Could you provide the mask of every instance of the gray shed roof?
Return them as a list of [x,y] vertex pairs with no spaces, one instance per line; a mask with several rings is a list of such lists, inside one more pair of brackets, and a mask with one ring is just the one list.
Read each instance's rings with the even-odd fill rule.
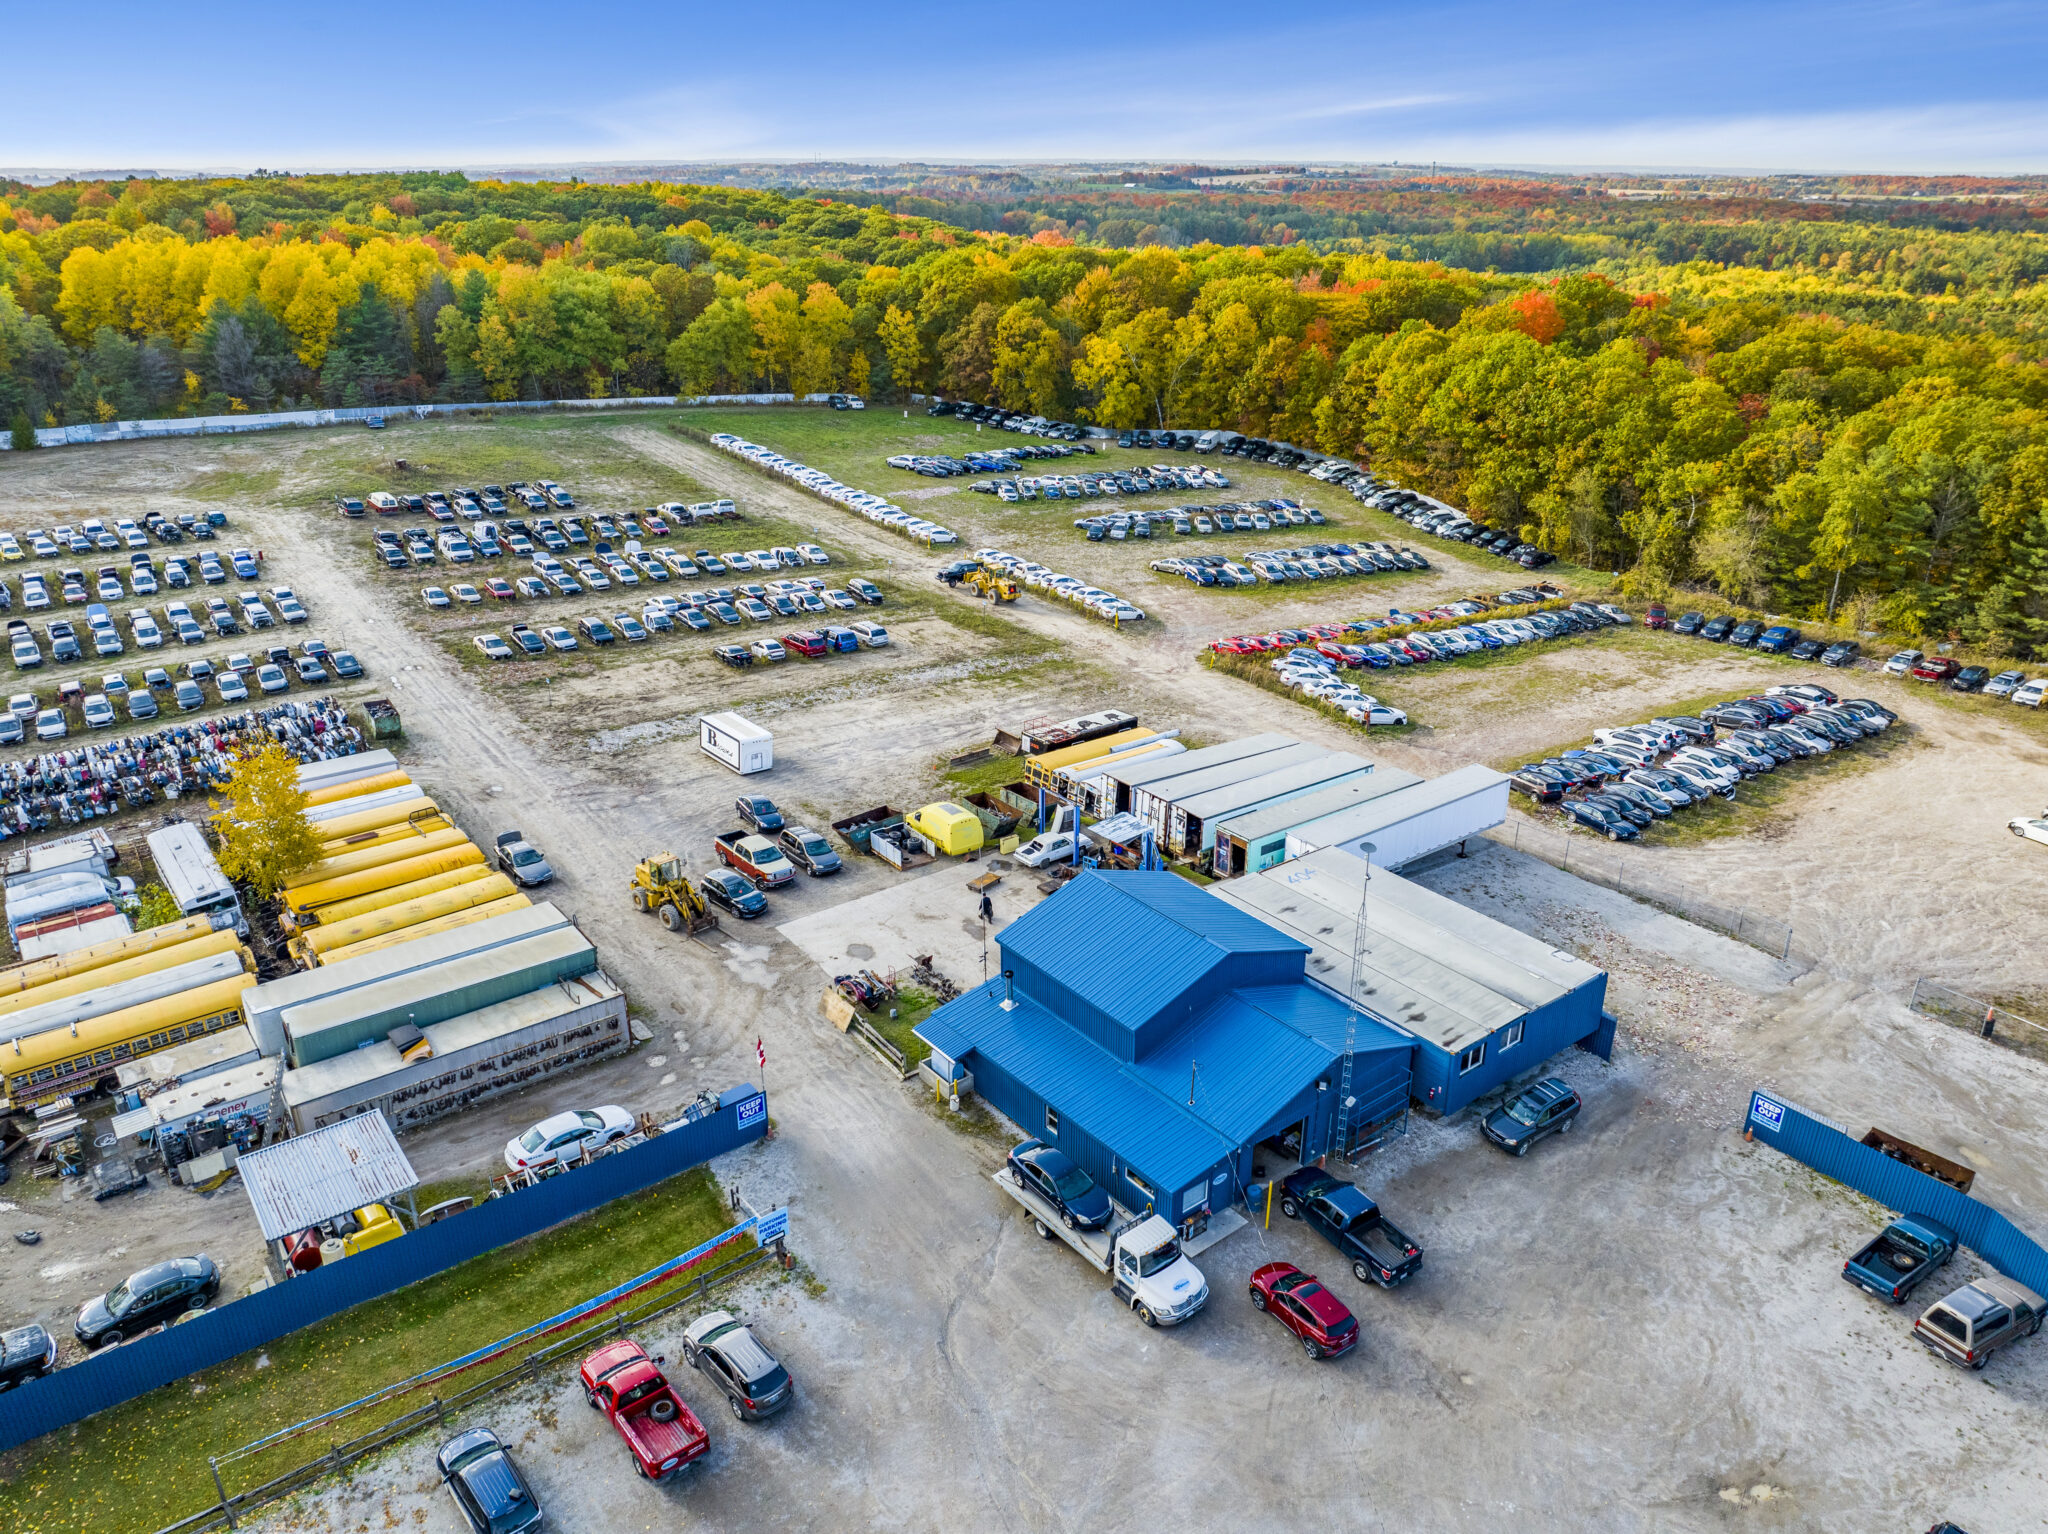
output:
[[372,1111],[240,1156],[238,1167],[266,1240],[274,1240],[371,1203],[382,1202],[418,1186],[420,1181],[380,1111]]
[[1129,786],[1143,786],[1188,772],[1196,772],[1300,744],[1292,738],[1274,731],[1170,756],[1155,756],[1128,761],[1110,769],[1109,776]]
[[[1599,968],[1394,874],[1375,868],[1372,872],[1363,969],[1364,988],[1355,998],[1367,1011],[1448,1052],[1459,1052],[1519,1017],[1600,977]],[[1350,854],[1328,848],[1255,874],[1215,884],[1209,892],[1311,945],[1307,974],[1342,994],[1350,995],[1358,911],[1367,865]]]

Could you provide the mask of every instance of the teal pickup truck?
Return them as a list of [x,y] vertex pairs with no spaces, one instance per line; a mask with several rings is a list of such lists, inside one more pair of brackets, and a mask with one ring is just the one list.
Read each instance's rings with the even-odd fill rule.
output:
[[1843,1278],[1892,1305],[1903,1304],[1912,1291],[1953,1258],[1960,1242],[1956,1234],[1946,1226],[1926,1215],[1908,1214],[1893,1221],[1877,1237],[1844,1263]]

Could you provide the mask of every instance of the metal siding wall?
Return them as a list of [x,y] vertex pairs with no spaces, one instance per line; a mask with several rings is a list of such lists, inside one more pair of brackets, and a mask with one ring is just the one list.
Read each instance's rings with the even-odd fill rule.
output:
[[765,1108],[741,1127],[737,1102],[704,1119],[504,1198],[496,1199],[334,1264],[237,1300],[194,1320],[88,1359],[7,1393],[0,1415],[0,1452],[231,1358],[667,1179],[761,1136],[767,1125]]
[[1505,1030],[1489,1035],[1486,1062],[1463,1077],[1457,1074],[1457,1057],[1426,1044],[1417,1053],[1431,1053],[1442,1059],[1445,1092],[1427,1106],[1446,1115],[1458,1111],[1478,1097],[1550,1059],[1567,1048],[1599,1032],[1603,1026],[1601,1011],[1605,975],[1598,983],[1592,982],[1525,1015],[1523,1040],[1504,1052],[1500,1046]]
[[[1753,1092],[1745,1126],[1759,1140],[1893,1210],[1928,1215],[1955,1230],[1964,1244],[2001,1272],[2041,1293],[2048,1293],[2048,1252],[2000,1213],[1944,1183],[1864,1145],[1837,1126],[1767,1093]],[[1774,1108],[1780,1122],[1771,1122]]]

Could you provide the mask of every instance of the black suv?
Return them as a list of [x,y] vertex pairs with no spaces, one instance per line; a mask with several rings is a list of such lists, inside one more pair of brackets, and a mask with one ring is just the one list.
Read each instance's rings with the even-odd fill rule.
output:
[[1753,647],[1766,629],[1766,625],[1760,621],[1746,620],[1732,627],[1728,635],[1728,642],[1738,647]]
[[1726,642],[1735,624],[1735,620],[1725,616],[1708,619],[1699,630],[1699,637],[1715,643]]
[[1526,1155],[1533,1144],[1549,1135],[1567,1132],[1583,1106],[1580,1097],[1561,1079],[1552,1077],[1538,1081],[1511,1098],[1482,1121],[1482,1132],[1487,1139],[1518,1156]]
[[33,1324],[0,1334],[0,1393],[52,1372],[56,1368],[57,1341],[43,1326]]
[[1860,654],[1860,644],[1852,639],[1836,643],[1828,647],[1820,657],[1823,664],[1835,668],[1844,668],[1853,664]]

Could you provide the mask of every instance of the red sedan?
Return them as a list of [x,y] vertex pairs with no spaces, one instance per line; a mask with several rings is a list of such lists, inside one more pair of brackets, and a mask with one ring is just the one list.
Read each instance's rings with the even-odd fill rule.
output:
[[1275,1317],[1297,1336],[1310,1359],[1334,1357],[1350,1351],[1358,1343],[1358,1324],[1348,1308],[1313,1277],[1287,1262],[1275,1262],[1258,1268],[1250,1277],[1250,1299],[1255,1307]]

